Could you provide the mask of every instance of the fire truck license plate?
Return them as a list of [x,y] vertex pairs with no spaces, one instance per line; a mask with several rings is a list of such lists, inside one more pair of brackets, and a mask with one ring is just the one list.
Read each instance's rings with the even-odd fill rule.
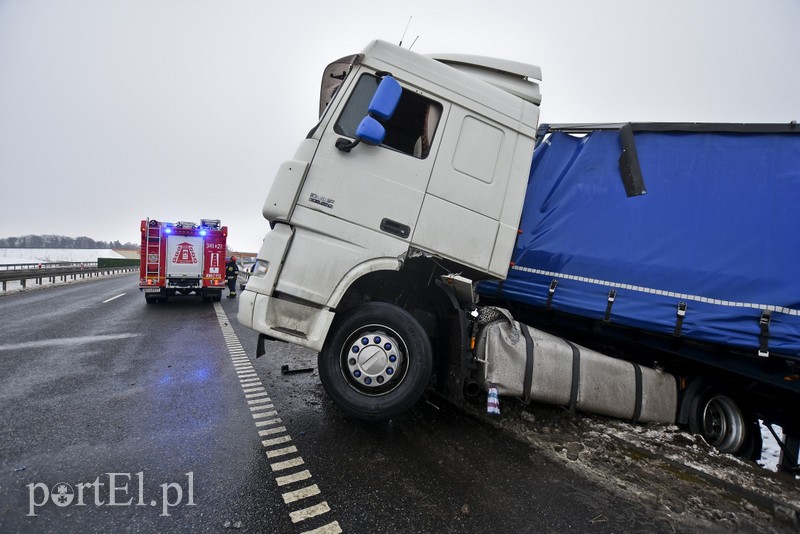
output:
[[161,291],[160,288],[145,288],[143,289],[144,293],[157,293]]

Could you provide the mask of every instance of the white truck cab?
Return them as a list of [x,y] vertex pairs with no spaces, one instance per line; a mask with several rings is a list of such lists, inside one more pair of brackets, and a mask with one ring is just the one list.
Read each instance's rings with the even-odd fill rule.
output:
[[323,73],[319,121],[298,148],[294,158],[280,167],[262,210],[271,225],[239,304],[238,321],[262,334],[259,339],[282,340],[318,351],[321,381],[332,398],[351,416],[369,419],[389,419],[411,406],[425,390],[434,369],[433,353],[448,349],[453,310],[438,280],[445,274],[460,274],[468,279],[505,278],[516,237],[533,152],[540,102],[538,67],[499,59],[452,55],[424,56],[381,41],[371,42],[362,53],[333,62]]

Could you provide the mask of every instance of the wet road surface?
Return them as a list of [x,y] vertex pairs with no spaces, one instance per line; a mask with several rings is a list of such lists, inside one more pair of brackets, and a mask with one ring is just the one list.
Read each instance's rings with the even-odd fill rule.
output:
[[661,531],[669,528],[646,506],[618,498],[611,490],[592,484],[495,428],[462,414],[433,396],[419,403],[411,412],[388,423],[364,423],[346,419],[324,394],[316,371],[281,375],[282,364],[294,369],[315,367],[316,355],[293,346],[270,341],[265,357],[254,359],[256,334],[236,323],[236,300],[210,305],[195,297],[175,298],[164,304],[147,305],[137,288],[134,275],[0,297],[0,365],[0,532],[141,531],[339,532],[584,532]]

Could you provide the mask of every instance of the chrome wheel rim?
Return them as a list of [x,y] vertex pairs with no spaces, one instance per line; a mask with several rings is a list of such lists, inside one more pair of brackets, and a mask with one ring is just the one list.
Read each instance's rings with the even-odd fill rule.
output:
[[341,367],[343,376],[350,387],[360,393],[373,396],[385,395],[398,387],[405,380],[408,370],[408,352],[406,344],[398,333],[385,325],[371,324],[360,328],[349,335],[341,353]]
[[703,412],[702,423],[703,434],[710,444],[722,453],[732,453],[738,451],[744,443],[745,437],[745,423],[744,418],[733,400],[725,396],[718,395],[710,398],[706,404]]

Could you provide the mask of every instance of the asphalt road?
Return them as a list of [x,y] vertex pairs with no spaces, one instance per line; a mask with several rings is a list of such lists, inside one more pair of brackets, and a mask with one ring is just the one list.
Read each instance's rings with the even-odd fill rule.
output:
[[434,398],[419,403],[410,413],[385,424],[367,424],[346,419],[324,394],[316,371],[281,375],[281,364],[296,370],[315,366],[316,355],[282,343],[268,343],[266,356],[254,359],[256,335],[235,322],[237,301],[208,304],[195,297],[175,298],[164,304],[147,305],[132,275],[0,297],[0,532],[219,532],[339,532],[654,532],[672,530],[654,511],[584,479],[495,428],[467,416]]

